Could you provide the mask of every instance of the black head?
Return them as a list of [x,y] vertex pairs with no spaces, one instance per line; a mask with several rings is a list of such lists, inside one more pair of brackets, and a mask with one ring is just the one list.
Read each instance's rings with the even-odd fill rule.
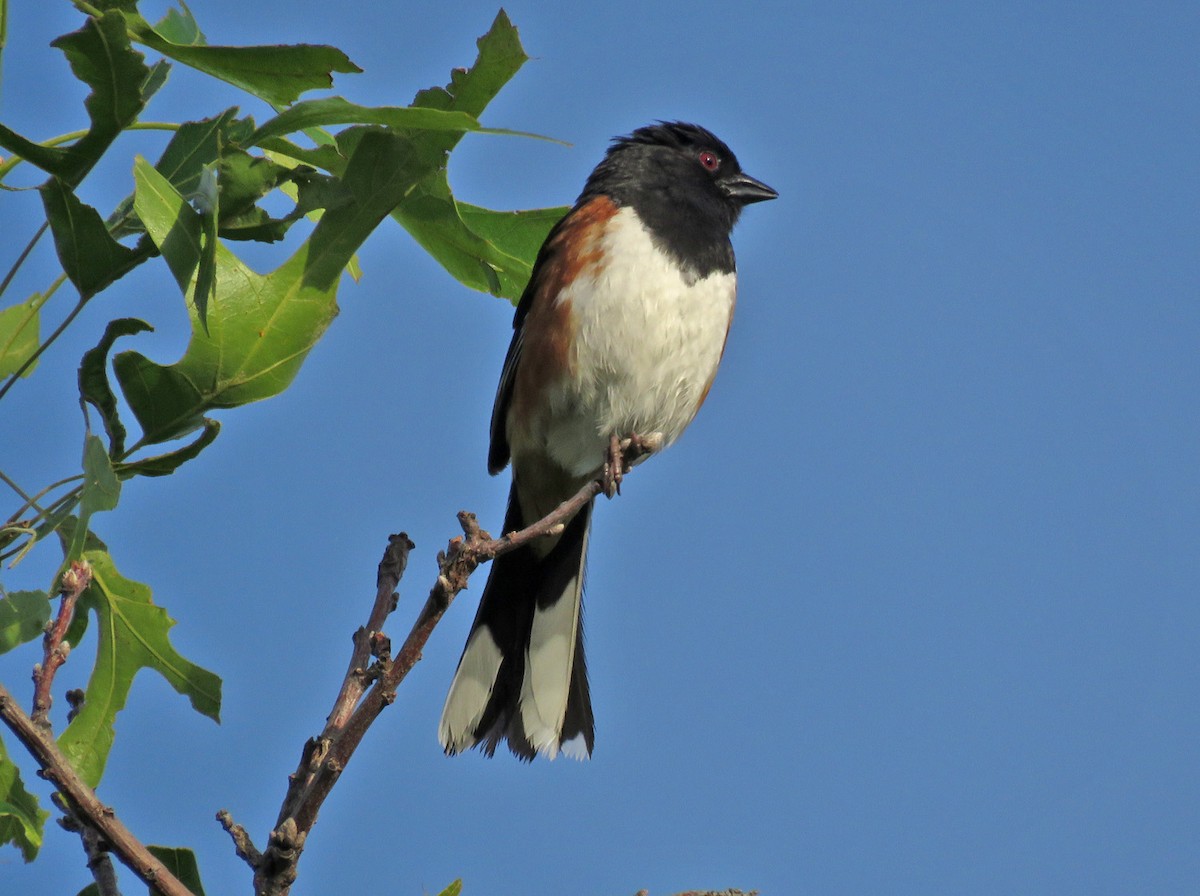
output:
[[701,126],[679,122],[661,122],[615,139],[601,164],[592,172],[581,197],[581,202],[601,194],[609,197],[619,206],[632,206],[657,240],[682,263],[703,276],[715,270],[733,270],[733,257],[728,238],[744,205],[777,197],[776,191],[743,172],[735,155],[723,141]]

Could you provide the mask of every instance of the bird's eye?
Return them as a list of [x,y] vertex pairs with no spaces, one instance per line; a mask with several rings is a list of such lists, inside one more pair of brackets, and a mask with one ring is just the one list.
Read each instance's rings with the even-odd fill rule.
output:
[[714,172],[720,167],[721,161],[719,157],[713,152],[708,150],[702,150],[698,155],[698,160],[705,169],[710,172]]

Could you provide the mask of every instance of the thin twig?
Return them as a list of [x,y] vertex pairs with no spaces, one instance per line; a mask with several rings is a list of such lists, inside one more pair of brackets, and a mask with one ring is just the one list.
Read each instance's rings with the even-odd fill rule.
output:
[[234,821],[230,813],[224,809],[217,812],[216,818],[234,841],[236,854],[250,865],[251,869],[257,869],[262,859],[262,854],[253,843],[248,833],[244,827]]
[[100,896],[121,896],[115,871],[107,845],[99,833],[89,827],[83,826],[80,835],[88,859],[87,864],[93,875]]
[[[65,331],[79,314],[88,300],[81,298],[67,316],[59,325],[38,347],[33,354],[22,363],[16,371],[12,373],[0,388],[0,400],[13,386],[38,359]],[[43,296],[44,301],[67,279],[66,274],[61,274],[51,285]]]
[[49,222],[43,222],[26,245],[21,253],[0,283],[0,296],[4,293],[18,272],[20,268],[34,249],[49,227]]
[[[558,534],[579,511],[605,489],[612,480],[602,476],[583,485],[577,493],[534,524],[494,539],[481,529],[474,514],[463,511],[457,516],[464,535],[452,539],[446,551],[438,554],[439,575],[399,652],[392,658],[388,640],[381,632],[382,623],[397,604],[395,591],[413,546],[404,534],[391,536],[378,570],[378,589],[368,624],[355,633],[351,663],[322,735],[306,741],[296,770],[291,776],[278,819],[261,860],[250,863],[255,870],[255,891],[258,896],[286,896],[296,878],[298,860],[321,807],[367,731],[384,708],[395,700],[396,690],[421,657],[422,649],[456,595],[466,587],[470,576],[480,564],[545,536]],[[661,447],[661,438],[627,440],[620,445],[625,473],[645,455]],[[376,661],[366,667],[367,657],[373,655]]]
[[8,690],[0,684],[0,718],[41,766],[41,776],[51,783],[65,799],[74,817],[83,825],[97,832],[121,862],[146,884],[155,887],[165,896],[195,896],[119,820],[112,809],[100,802],[93,789],[81,779],[61,752],[53,738],[25,714]]
[[31,720],[48,735],[52,732],[48,716],[52,703],[51,688],[57,670],[66,660],[72,646],[64,639],[74,615],[75,603],[92,581],[92,569],[86,561],[74,561],[61,578],[61,600],[58,615],[52,623],[48,623],[43,641],[44,652],[43,661],[34,668],[33,679],[35,688]]

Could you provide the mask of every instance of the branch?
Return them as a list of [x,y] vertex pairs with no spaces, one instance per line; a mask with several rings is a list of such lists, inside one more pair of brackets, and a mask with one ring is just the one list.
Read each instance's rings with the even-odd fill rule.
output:
[[108,845],[100,834],[93,829],[82,825],[74,815],[68,814],[59,820],[60,826],[65,830],[80,836],[87,858],[87,866],[91,870],[99,896],[121,896]]
[[89,564],[83,561],[74,561],[62,577],[61,588],[61,601],[56,621],[47,625],[43,643],[44,653],[43,662],[35,666],[33,674],[35,689],[31,719],[45,734],[50,735],[51,727],[48,716],[53,700],[50,691],[57,670],[67,659],[71,646],[64,638],[73,617],[75,604],[92,581],[92,571]]
[[25,714],[8,690],[0,684],[0,717],[40,765],[42,777],[51,783],[64,798],[77,822],[98,834],[121,861],[140,879],[166,896],[194,896],[117,818],[113,809],[100,802],[95,793],[76,773],[49,733]]
[[479,527],[475,514],[464,511],[457,515],[464,534],[451,540],[446,551],[438,554],[439,575],[399,652],[392,658],[391,643],[381,629],[386,618],[397,606],[398,596],[395,592],[414,546],[405,534],[392,535],[378,568],[376,598],[367,624],[354,632],[351,662],[322,734],[305,742],[297,769],[289,778],[289,786],[265,852],[259,856],[242,828],[225,812],[217,815],[234,840],[238,853],[253,868],[257,896],[286,896],[297,875],[297,863],[323,803],[372,723],[396,697],[396,690],[421,657],[424,646],[456,595],[466,587],[470,576],[482,563],[543,537],[559,534],[580,510],[602,492],[611,496],[622,475],[641,459],[661,447],[661,436],[615,442],[602,475],[586,484],[544,518],[525,528],[494,539]]

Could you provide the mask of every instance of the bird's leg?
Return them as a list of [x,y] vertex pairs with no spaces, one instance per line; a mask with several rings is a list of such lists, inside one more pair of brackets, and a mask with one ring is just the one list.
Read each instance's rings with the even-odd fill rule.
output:
[[602,474],[603,492],[609,499],[620,493],[620,486],[624,476],[633,467],[663,448],[665,440],[661,432],[652,432],[642,436],[635,433],[624,439],[620,439],[615,434],[611,436],[605,455],[605,461]]
[[651,455],[661,450],[664,446],[665,438],[661,432],[652,432],[644,435],[632,434],[621,442],[621,450],[624,463],[624,472],[628,471]]
[[614,433],[610,438],[608,447],[606,451],[602,477],[603,491],[606,497],[611,498],[620,493],[620,486],[625,470],[621,439]]

